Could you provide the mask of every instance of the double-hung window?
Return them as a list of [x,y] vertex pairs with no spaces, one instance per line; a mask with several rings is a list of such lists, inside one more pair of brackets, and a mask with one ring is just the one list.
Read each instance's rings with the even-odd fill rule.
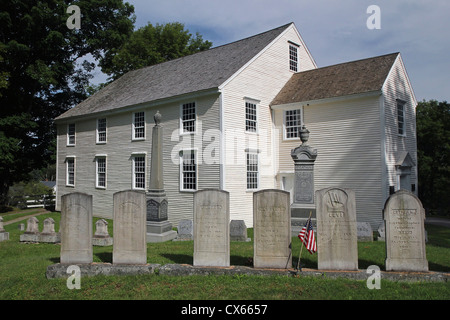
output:
[[106,143],[107,134],[106,131],[106,118],[100,118],[102,119],[97,119],[97,137],[96,142],[99,143]]
[[67,145],[70,146],[75,146],[75,140],[76,142],[75,136],[75,132],[76,128],[74,123],[70,123],[72,124],[68,124],[67,129]]
[[246,156],[247,178],[247,189],[249,190],[253,190],[258,189],[258,178],[259,174],[258,167],[258,153],[256,152],[247,152]]
[[100,156],[96,157],[96,187],[99,188],[106,188],[106,156]]
[[144,190],[145,188],[145,179],[146,169],[145,171],[146,165],[146,158],[144,154],[140,154],[142,155],[136,155],[132,157],[133,161],[133,189],[137,189]]
[[256,133],[257,131],[257,104],[253,102],[247,101],[245,103],[245,131],[248,132],[252,132]]
[[196,130],[196,104],[195,102],[192,102],[188,103],[182,104],[181,109],[181,133],[194,133]]
[[298,45],[292,44],[294,43],[289,43],[289,67],[291,71],[296,72],[298,71]]
[[195,150],[183,150],[182,153],[180,167],[180,186],[182,191],[193,191],[197,190],[197,163],[196,154]]
[[405,102],[401,101],[402,100],[397,100],[397,117],[398,133],[399,135],[404,136],[405,134]]
[[66,186],[69,186],[74,187],[75,185],[75,157],[69,157],[67,158],[66,159]]
[[135,140],[141,140],[145,139],[145,113],[143,112],[137,112],[133,114],[133,126],[132,139]]
[[284,135],[285,139],[292,139],[299,138],[299,130],[301,126],[301,112],[300,108],[295,110],[288,110],[284,111],[284,119],[285,131]]

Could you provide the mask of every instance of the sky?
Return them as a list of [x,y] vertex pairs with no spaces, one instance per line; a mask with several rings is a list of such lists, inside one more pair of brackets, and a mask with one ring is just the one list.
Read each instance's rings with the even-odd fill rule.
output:
[[[135,7],[136,22],[134,27],[139,28],[149,24],[180,22],[193,34],[199,32],[205,40],[211,41],[214,47],[242,39],[293,22],[296,26],[318,67],[325,66],[397,52],[400,52],[418,102],[426,100],[450,101],[450,1],[446,0],[277,0],[168,0],[161,1],[145,0],[125,0]],[[106,77],[97,71],[93,82],[104,82]],[[379,7],[378,13],[368,9],[372,4]]]

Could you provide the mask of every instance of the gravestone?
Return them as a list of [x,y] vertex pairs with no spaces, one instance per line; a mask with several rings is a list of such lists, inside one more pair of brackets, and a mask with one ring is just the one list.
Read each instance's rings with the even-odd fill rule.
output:
[[357,222],[357,237],[358,241],[373,241],[373,232],[370,223],[366,222]]
[[114,207],[114,227],[113,236],[114,240],[113,247],[113,264],[147,264],[146,225],[146,198],[144,192],[130,190],[113,193]]
[[9,232],[5,232],[7,231],[4,229],[3,221],[3,218],[4,217],[0,216],[0,241],[1,241],[9,240]]
[[290,204],[290,196],[289,192],[271,189],[256,191],[253,195],[253,212],[254,234],[254,256],[253,263],[255,268],[289,268],[292,266],[291,243],[291,227]]
[[244,220],[231,220],[230,225],[230,240],[233,241],[238,241],[249,242],[251,239],[247,237],[247,228]]
[[421,202],[414,193],[404,190],[400,190],[390,196],[387,200],[384,207],[383,214],[385,222],[386,258],[386,271],[428,271],[428,262],[426,258],[424,221],[425,219],[425,212]]
[[385,224],[383,220],[383,223],[380,224],[377,230],[378,236],[377,240],[380,241],[385,241]]
[[230,215],[229,208],[229,193],[218,189],[208,189],[198,191],[194,193],[194,253],[193,262],[194,266],[220,266],[225,267],[230,266],[230,242],[229,219]]
[[60,260],[62,264],[74,264],[93,263],[92,233],[92,227],[93,208],[92,195],[81,193],[71,193],[61,196],[61,219],[60,223],[61,243],[61,255]]
[[60,233],[55,232],[55,222],[53,218],[46,218],[43,222],[43,229],[42,233],[39,234],[38,239],[39,242],[50,243],[58,243],[61,241],[61,237]]
[[316,224],[316,207],[314,202],[315,198],[314,189],[314,166],[317,155],[317,149],[311,147],[307,142],[309,139],[309,130],[303,125],[299,131],[300,138],[302,143],[299,147],[291,150],[291,156],[294,162],[294,168],[295,172],[294,181],[294,194],[291,206],[291,218],[292,236],[296,236],[311,216],[311,220],[314,227]]
[[168,220],[168,202],[164,187],[163,152],[163,127],[160,125],[162,117],[158,110],[154,117],[155,124],[152,130],[152,137],[150,173],[150,179],[149,188],[146,196],[147,200],[146,233],[147,231],[146,240],[148,242],[163,242],[171,240],[177,237],[177,232],[172,229],[172,225]]
[[355,194],[353,190],[332,187],[316,191],[317,211],[317,235],[318,269],[335,270],[358,270],[357,231],[356,213]]
[[193,221],[188,219],[183,219],[178,223],[178,227],[177,229],[178,231],[177,240],[193,240]]
[[20,235],[20,242],[39,242],[39,220],[35,217],[34,216],[27,219],[27,226],[25,232],[25,233]]
[[93,245],[96,246],[109,246],[113,244],[113,238],[109,236],[108,227],[108,222],[104,219],[100,219],[95,222],[96,230],[93,237]]

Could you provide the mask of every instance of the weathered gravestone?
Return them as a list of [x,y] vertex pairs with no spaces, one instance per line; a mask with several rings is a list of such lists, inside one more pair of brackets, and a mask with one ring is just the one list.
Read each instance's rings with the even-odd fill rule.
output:
[[177,240],[193,240],[193,221],[188,219],[183,219],[178,223],[178,227],[177,229],[178,231]]
[[207,189],[198,191],[194,193],[194,253],[193,262],[194,266],[230,266],[230,240],[229,221],[230,217],[229,208],[229,193],[225,191],[214,189]]
[[425,232],[424,228],[425,212],[423,207],[417,196],[410,192],[405,190],[400,190],[393,194],[387,199],[383,212],[385,223],[386,255],[386,271],[428,271],[428,262],[426,258],[425,241]]
[[7,231],[4,229],[3,221],[3,218],[4,217],[0,216],[0,241],[1,241],[9,240],[9,232],[5,232]]
[[114,208],[114,227],[113,236],[114,240],[113,249],[113,264],[147,264],[146,227],[146,197],[144,192],[128,190],[115,193],[113,194]]
[[244,220],[232,220],[230,223],[230,240],[233,241],[238,241],[249,242],[251,239],[247,237],[247,228]]
[[40,234],[38,238],[39,242],[50,243],[58,243],[62,240],[59,232],[58,234],[55,230],[55,222],[53,218],[46,218],[43,223],[43,230],[41,234]]
[[357,222],[357,237],[358,241],[373,241],[373,232],[370,223],[366,222]]
[[93,263],[92,233],[92,226],[93,208],[92,195],[81,193],[71,193],[61,196],[61,219],[60,223],[61,241],[61,255],[60,260],[62,264],[74,264]]
[[333,187],[316,191],[317,211],[317,235],[318,269],[335,270],[358,270],[357,231],[355,194],[352,190]]
[[25,233],[20,235],[20,241],[23,242],[38,242],[39,232],[39,220],[35,217],[31,217],[27,219],[27,226],[25,232]]
[[93,237],[93,245],[96,246],[109,246],[113,244],[113,238],[110,237],[108,230],[108,222],[104,219],[100,219],[95,222],[96,230]]
[[292,264],[291,247],[290,249],[291,239],[290,192],[279,190],[269,189],[260,191],[253,193],[253,212],[254,234],[254,257],[253,261],[254,267],[261,268],[290,268]]

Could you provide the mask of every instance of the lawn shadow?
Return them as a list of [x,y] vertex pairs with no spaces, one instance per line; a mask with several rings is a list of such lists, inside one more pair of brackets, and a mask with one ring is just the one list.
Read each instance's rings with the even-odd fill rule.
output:
[[182,254],[173,254],[167,253],[169,254],[159,254],[163,257],[167,259],[171,260],[171,262],[179,264],[193,264],[193,257],[192,255]]

